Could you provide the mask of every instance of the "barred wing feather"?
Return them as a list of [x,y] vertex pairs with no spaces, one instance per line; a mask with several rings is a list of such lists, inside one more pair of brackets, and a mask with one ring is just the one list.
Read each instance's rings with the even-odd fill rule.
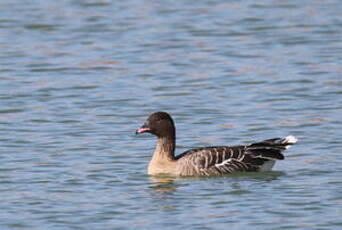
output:
[[[271,162],[271,168],[273,165],[275,160],[281,160],[285,158],[282,152],[297,141],[293,136],[289,136],[285,138],[281,138],[269,139],[261,142],[255,143],[249,145],[233,146],[232,147],[226,146],[207,147],[194,149],[188,151],[176,157],[185,164],[188,169],[189,174],[207,175],[205,176],[214,175],[221,175],[235,172],[252,171],[260,171],[266,162]],[[189,171],[190,166],[193,170]]]

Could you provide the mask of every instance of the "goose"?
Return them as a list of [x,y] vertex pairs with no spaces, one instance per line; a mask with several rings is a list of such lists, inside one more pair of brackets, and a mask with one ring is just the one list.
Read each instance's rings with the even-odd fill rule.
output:
[[191,149],[179,155],[175,156],[175,152],[176,132],[174,122],[170,115],[165,112],[155,112],[150,115],[146,121],[140,128],[136,130],[136,134],[146,133],[150,133],[156,136],[158,140],[152,157],[148,166],[148,175],[167,174],[173,176],[218,176],[238,172],[247,172],[270,171],[274,165],[276,160],[282,160],[285,158],[281,152],[297,142],[297,138],[291,135],[284,138],[278,138],[268,139],[263,141],[245,145],[227,146],[218,146],[202,147]]

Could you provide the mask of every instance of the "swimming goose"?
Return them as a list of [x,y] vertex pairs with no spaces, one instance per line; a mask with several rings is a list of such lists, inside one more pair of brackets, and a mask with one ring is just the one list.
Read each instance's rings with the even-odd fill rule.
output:
[[174,155],[175,149],[175,128],[173,120],[169,114],[165,112],[157,112],[150,115],[142,127],[137,130],[135,134],[148,133],[155,135],[158,139],[154,153],[148,167],[148,174],[152,175],[163,174],[167,174],[175,176],[215,176],[227,174],[235,172],[268,171],[272,168],[276,160],[283,160],[284,158],[282,151],[286,149],[298,141],[294,136],[288,136],[284,138],[278,138],[270,139],[259,142],[246,145],[230,146],[222,146],[204,147],[191,149],[177,156]]

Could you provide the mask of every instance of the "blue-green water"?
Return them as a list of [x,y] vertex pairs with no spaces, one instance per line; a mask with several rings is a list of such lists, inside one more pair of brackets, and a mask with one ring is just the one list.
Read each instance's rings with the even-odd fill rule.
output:
[[[261,229],[341,229],[342,225],[342,34],[342,5],[340,0],[314,1],[185,1],[148,1],[64,0],[60,1],[26,0],[0,0],[0,229]],[[167,111],[174,117],[177,128],[177,153],[193,147],[212,145],[232,145],[292,134],[299,138],[299,143],[286,152],[287,159],[277,163],[273,173],[247,174],[226,177],[197,179],[193,178],[166,180],[151,178],[145,172],[154,147],[155,139],[147,135],[136,137],[134,132],[152,111]]]

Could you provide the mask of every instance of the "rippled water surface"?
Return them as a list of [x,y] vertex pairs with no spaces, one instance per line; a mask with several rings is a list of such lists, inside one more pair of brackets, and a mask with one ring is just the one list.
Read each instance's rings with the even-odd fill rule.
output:
[[[342,5],[340,0],[286,1],[146,1],[72,0],[50,1],[40,0],[28,1],[0,0],[0,229],[261,229],[342,229],[342,112]],[[151,178],[146,173],[146,168],[154,148],[155,138],[148,135],[135,136],[134,132],[152,111],[168,111],[174,117],[177,127],[177,154],[189,148],[212,145],[232,145],[292,134],[299,138],[299,143],[286,152],[287,159],[276,164],[274,172],[245,174],[214,178]]]

